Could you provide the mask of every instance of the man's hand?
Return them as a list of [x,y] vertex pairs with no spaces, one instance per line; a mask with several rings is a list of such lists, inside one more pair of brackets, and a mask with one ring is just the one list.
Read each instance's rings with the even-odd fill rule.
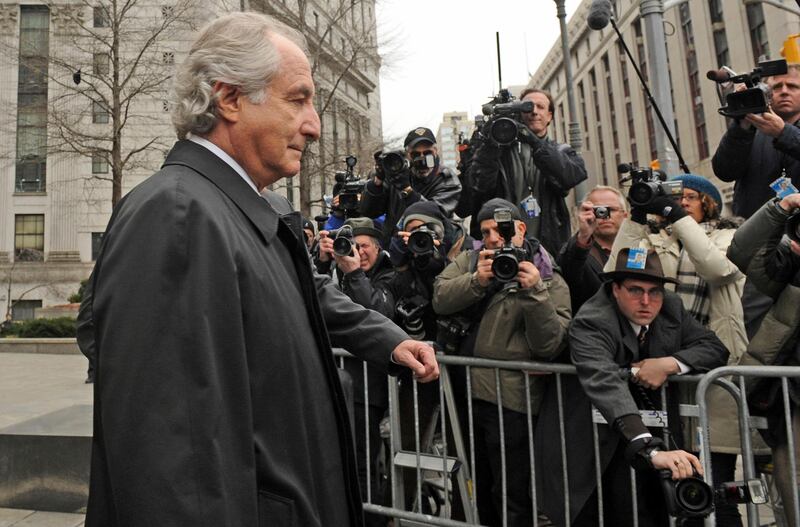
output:
[[319,261],[323,262],[327,262],[332,259],[334,254],[333,249],[333,239],[329,235],[329,231],[323,230],[319,232],[320,238],[318,244]]
[[[680,368],[676,359],[672,357],[662,357],[646,359],[632,364],[632,377],[634,382],[643,386],[649,389],[658,389],[666,380],[669,375],[680,373]],[[633,368],[639,368],[635,371]]]
[[758,130],[767,135],[773,137],[778,137],[782,132],[786,124],[782,118],[775,114],[773,110],[769,107],[768,111],[761,114],[749,114],[744,118]]
[[585,247],[589,245],[590,242],[597,225],[597,220],[594,213],[593,204],[591,201],[584,201],[581,205],[578,215],[579,230],[576,237],[579,244]]
[[800,193],[795,193],[787,196],[780,201],[779,204],[782,209],[788,213],[794,212],[796,209],[800,208]]
[[493,250],[484,249],[479,253],[479,257],[475,274],[480,285],[485,288],[488,287],[493,277],[492,268],[492,258],[494,254]]
[[521,261],[519,264],[519,271],[516,278],[521,288],[524,289],[532,288],[542,281],[539,270],[532,262],[526,261]]
[[438,379],[439,375],[439,367],[435,357],[435,352],[431,346],[422,342],[409,339],[401,342],[392,352],[392,356],[394,361],[411,369],[417,381],[424,383]]
[[353,244],[351,255],[343,256],[334,255],[337,266],[343,273],[347,274],[356,270],[360,269],[360,255],[357,247]]
[[411,176],[410,169],[405,169],[392,176],[389,180],[392,186],[401,191],[407,188],[411,185]]
[[664,451],[658,452],[651,458],[653,468],[669,470],[672,472],[672,479],[675,480],[685,479],[693,476],[695,471],[701,476],[703,475],[702,465],[696,456],[682,450],[674,450],[672,451]]

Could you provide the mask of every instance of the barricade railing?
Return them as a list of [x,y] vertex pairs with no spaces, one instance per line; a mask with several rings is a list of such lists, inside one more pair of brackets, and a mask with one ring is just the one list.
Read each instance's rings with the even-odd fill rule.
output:
[[[714,486],[710,455],[703,455],[711,452],[711,443],[707,394],[712,385],[722,386],[733,398],[738,408],[739,433],[742,450],[742,465],[745,482],[756,478],[756,473],[750,432],[756,428],[751,418],[747,395],[746,378],[767,378],[780,379],[786,446],[789,457],[789,470],[794,498],[787,504],[784,496],[784,507],[788,505],[793,508],[796,527],[800,527],[800,500],[797,493],[798,486],[797,473],[798,461],[795,454],[795,439],[800,435],[800,431],[792,429],[792,403],[789,392],[789,379],[800,379],[800,367],[788,366],[726,366],[711,371],[701,377],[696,390],[699,418],[699,435],[701,443],[701,458],[709,485]],[[748,525],[760,525],[758,509],[752,502],[746,503]],[[706,519],[706,527],[715,526],[713,514]],[[726,377],[738,377],[736,383]]]
[[[363,365],[363,408],[355,405],[364,416],[364,429],[356,431],[364,446],[364,509],[367,513],[395,519],[395,525],[479,526],[478,492],[487,492],[476,478],[475,427],[473,401],[472,368],[486,368],[493,370],[497,396],[496,407],[499,425],[501,472],[501,497],[500,510],[502,526],[508,525],[508,464],[529,462],[530,472],[532,525],[549,525],[538,516],[537,479],[530,383],[525,382],[528,460],[507,459],[505,449],[506,440],[503,422],[503,392],[500,371],[534,372],[554,375],[558,412],[558,437],[561,459],[561,483],[564,489],[570,489],[568,462],[570,448],[566,439],[563,376],[576,376],[576,367],[566,364],[495,360],[439,354],[437,356],[441,371],[435,411],[421,403],[418,383],[411,378],[403,388],[405,399],[411,398],[410,408],[401,409],[399,384],[395,378],[388,377],[389,424],[385,473],[390,485],[382,502],[377,502],[371,484],[376,478],[374,467],[375,454],[370,447],[370,427],[379,425],[370,421],[367,365]],[[711,383],[720,385],[733,394],[740,410],[740,429],[748,431],[754,428],[742,398],[731,391],[731,386],[744,394],[744,382],[740,376],[739,389],[724,377],[732,375],[783,378],[800,377],[800,368],[725,367],[702,375],[671,376],[668,383],[698,383],[695,404],[679,404],[679,416],[699,418],[700,457],[707,481],[712,484],[706,392]],[[597,498],[598,525],[603,526],[603,488],[598,427],[603,421],[596,410],[592,423],[592,441]],[[753,479],[755,471],[749,433],[741,433],[745,479]],[[464,376],[462,414],[460,418],[450,373],[463,368]],[[561,525],[569,525],[571,518],[569,490],[564,490],[563,517],[555,520]],[[633,508],[632,525],[638,526],[636,507],[636,472],[630,468]],[[758,514],[754,506],[748,504],[747,525],[758,526]],[[666,383],[660,391],[661,409],[667,409]],[[665,441],[669,441],[669,432],[664,422],[663,431]],[[705,526],[714,525],[714,515],[706,519]],[[784,398],[789,409],[788,388],[784,387]],[[435,511],[425,505],[435,502],[439,508]],[[334,350],[338,357],[349,355],[341,350]],[[793,445],[790,440],[789,450],[795,463]],[[407,428],[412,427],[413,434],[404,433]],[[786,429],[791,430],[790,417]]]

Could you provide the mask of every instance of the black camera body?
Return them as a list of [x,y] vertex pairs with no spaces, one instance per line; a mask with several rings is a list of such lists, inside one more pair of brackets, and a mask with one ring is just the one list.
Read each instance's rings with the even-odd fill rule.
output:
[[527,252],[523,249],[514,246],[512,240],[516,231],[515,223],[510,209],[504,208],[497,208],[494,213],[494,219],[497,224],[497,228],[500,235],[504,241],[504,247],[495,250],[492,258],[493,260],[491,268],[495,279],[501,282],[509,282],[515,279],[519,271],[519,262],[524,261],[527,257]]
[[670,470],[659,470],[659,474],[664,498],[667,510],[670,515],[677,518],[697,518],[704,517],[712,512],[714,503],[714,493],[709,485],[700,477],[691,477],[675,481]]
[[345,225],[338,229],[329,231],[329,237],[333,238],[333,245],[334,255],[342,257],[354,255],[353,249],[354,241],[353,231],[350,225]]
[[800,243],[800,210],[798,210],[787,220],[786,227],[786,233],[789,238],[797,243]]
[[425,256],[432,256],[435,250],[435,241],[437,237],[436,233],[431,229],[424,225],[422,225],[411,233],[409,237],[407,247],[414,257]]
[[357,215],[360,198],[365,186],[366,181],[360,180],[353,170],[357,162],[357,158],[351,155],[346,157],[345,160],[347,167],[345,171],[337,171],[334,176],[337,183],[341,184],[341,188],[338,194],[339,200],[339,208],[345,211],[345,217],[351,217]]
[[718,110],[720,114],[733,118],[741,118],[748,114],[760,114],[768,111],[771,97],[771,92],[768,86],[760,80],[764,77],[782,75],[788,72],[787,63],[785,59],[760,62],[758,66],[749,73],[728,76],[728,78],[714,79],[718,82],[745,83],[747,89],[730,93],[725,96],[726,105]]
[[594,206],[593,209],[594,215],[596,219],[609,219],[611,215],[611,210],[606,206]]
[[409,169],[410,165],[408,160],[404,151],[398,149],[397,151],[383,152],[377,156],[377,161],[386,178],[390,180],[404,171]]
[[400,317],[402,326],[411,338],[415,340],[422,340],[425,335],[424,324],[422,317],[425,309],[430,302],[420,295],[416,295],[411,297],[401,299],[395,306],[396,313]]
[[630,180],[632,183],[628,195],[628,199],[632,206],[639,207],[645,206],[652,202],[655,198],[662,196],[668,196],[677,200],[682,196],[683,188],[683,183],[680,181],[665,181],[650,168],[636,167],[630,164],[622,164],[617,167],[620,174],[629,173],[629,176],[619,179],[620,183]]
[[437,317],[437,342],[449,355],[457,352],[462,341],[468,334],[472,325],[470,320],[465,317],[459,316],[452,316],[448,317]]
[[521,123],[523,112],[527,113],[533,111],[533,103],[529,101],[516,101],[507,89],[501,89],[498,95],[482,107],[483,114],[491,117],[490,121],[481,128],[484,136],[489,137],[492,141],[501,146],[509,145],[517,141],[519,133],[519,126],[526,126]]

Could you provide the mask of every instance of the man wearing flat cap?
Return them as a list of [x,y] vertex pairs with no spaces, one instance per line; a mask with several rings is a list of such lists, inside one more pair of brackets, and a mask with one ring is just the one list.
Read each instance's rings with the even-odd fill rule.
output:
[[436,143],[436,137],[429,128],[419,127],[408,133],[404,143],[408,166],[398,173],[386,174],[379,163],[376,163],[376,169],[371,179],[367,182],[361,203],[361,211],[363,215],[375,218],[385,213],[386,219],[383,225],[382,243],[387,247],[399,221],[408,206],[421,201],[431,201],[437,204],[446,218],[451,217],[458,202],[461,191],[461,183],[457,176],[448,168],[441,164]]
[[[497,360],[522,361],[551,361],[565,349],[567,330],[570,319],[570,296],[565,282],[554,265],[554,260],[535,238],[527,236],[526,226],[517,207],[506,200],[497,198],[487,201],[476,216],[483,238],[483,249],[464,251],[440,274],[434,286],[433,307],[441,317],[456,316],[471,322],[468,330],[460,345],[459,354]],[[526,460],[530,459],[528,435],[528,407],[530,402],[531,420],[535,423],[545,386],[545,377],[512,370],[499,371],[502,397],[497,393],[494,369],[473,367],[472,372],[472,398],[475,432],[475,449],[478,507],[481,523],[488,525],[502,525],[503,511],[502,449],[505,453],[507,481],[506,492],[508,526],[532,525],[533,514],[530,490],[530,467]],[[498,249],[516,248],[518,272],[506,282],[504,274],[493,269]],[[500,422],[497,404],[502,398],[502,420],[505,437],[504,450],[500,438]]]
[[[631,524],[634,508],[631,503],[630,466],[638,470],[636,480],[639,526],[668,526],[668,516],[656,468],[671,471],[673,480],[683,479],[703,471],[696,456],[682,450],[673,450],[656,437],[662,431],[648,428],[639,411],[661,409],[659,389],[669,376],[692,372],[704,372],[726,364],[728,351],[712,331],[706,329],[684,309],[680,297],[664,288],[664,284],[675,280],[665,276],[658,255],[651,250],[632,246],[618,252],[615,269],[602,275],[607,282],[581,309],[574,319],[569,331],[570,352],[581,384],[592,403],[608,424],[598,425],[605,523],[609,525]],[[586,471],[586,467],[595,466],[591,451],[591,415],[571,408],[566,424],[570,482],[569,495],[571,499],[572,525],[596,525],[598,513],[594,471]],[[547,504],[550,518],[563,518],[563,512],[554,510],[555,504]],[[668,421],[671,429],[679,423],[677,416],[670,415]],[[621,368],[631,368],[629,380],[620,374]],[[582,425],[586,427],[584,433],[569,435]],[[672,437],[680,441],[680,435],[673,433]]]

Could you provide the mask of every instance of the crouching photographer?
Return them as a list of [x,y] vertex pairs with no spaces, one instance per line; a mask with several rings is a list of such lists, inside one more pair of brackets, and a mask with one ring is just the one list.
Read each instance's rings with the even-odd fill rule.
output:
[[[483,249],[462,252],[438,277],[434,289],[433,306],[441,317],[459,316],[472,322],[460,346],[460,354],[490,359],[547,361],[553,359],[563,350],[570,317],[570,300],[568,288],[555,268],[551,257],[535,238],[526,237],[527,231],[518,208],[506,200],[498,198],[488,201],[480,210],[477,218],[483,238]],[[518,371],[500,371],[505,437],[505,453],[507,462],[507,502],[509,526],[530,525],[533,517],[530,489],[530,466],[524,461],[529,459],[526,384],[530,387],[532,413],[535,419],[541,399],[544,382],[542,377]],[[503,517],[500,430],[494,369],[472,368],[472,394],[474,415],[476,474],[479,515],[483,524],[500,525]]]
[[[394,314],[394,298],[390,286],[395,274],[387,253],[381,249],[379,238],[381,234],[370,218],[359,217],[347,219],[339,230],[331,232],[322,231],[319,243],[319,255],[326,261],[335,261],[339,287],[354,302],[392,318]],[[370,485],[373,502],[382,503],[381,487],[379,483],[378,458],[381,441],[379,425],[388,408],[388,396],[386,375],[368,366],[367,370],[366,401],[364,381],[363,361],[349,358],[344,360],[344,368],[352,377],[354,393],[354,418],[356,446],[356,458],[362,495],[367,496],[366,484]],[[363,432],[365,428],[365,406],[369,414],[369,450],[367,450]],[[385,525],[378,516],[366,514],[366,525]],[[367,482],[366,455],[370,451],[371,481]]]

